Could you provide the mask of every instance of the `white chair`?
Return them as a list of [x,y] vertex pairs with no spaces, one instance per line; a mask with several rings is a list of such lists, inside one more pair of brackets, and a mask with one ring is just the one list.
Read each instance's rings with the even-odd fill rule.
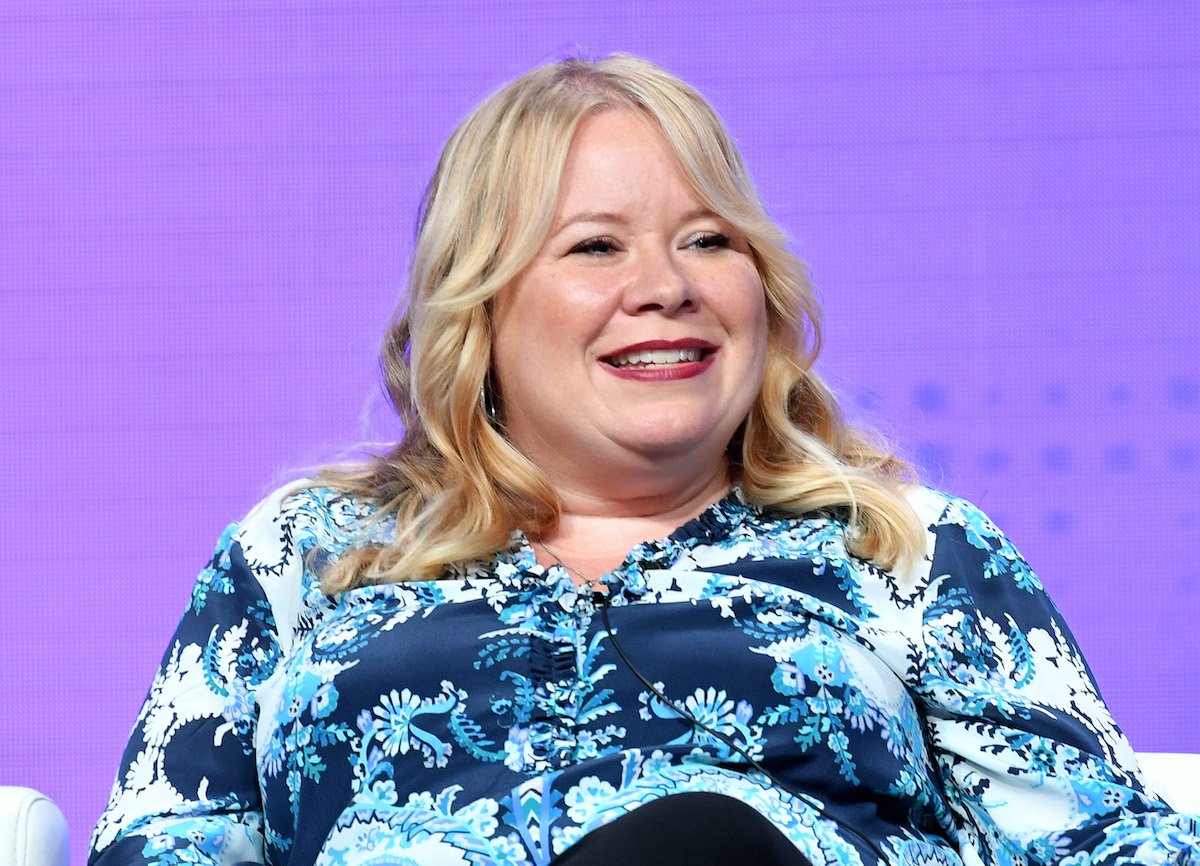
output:
[[1193,815],[1200,814],[1200,754],[1143,752],[1137,754],[1138,762],[1150,788],[1175,809]]
[[31,789],[22,787],[0,786],[0,866],[69,866],[69,840],[67,824],[61,812],[51,800]]

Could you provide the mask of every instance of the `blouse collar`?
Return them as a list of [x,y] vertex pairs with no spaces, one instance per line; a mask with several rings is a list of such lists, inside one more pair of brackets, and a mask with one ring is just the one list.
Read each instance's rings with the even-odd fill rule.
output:
[[[622,563],[601,579],[614,592],[635,597],[645,592],[645,580],[642,572],[646,569],[669,569],[686,553],[698,546],[719,543],[729,538],[759,510],[749,503],[740,487],[735,484],[726,495],[706,508],[701,514],[685,523],[664,538],[639,543],[627,553]],[[537,561],[532,545],[523,531],[515,530],[506,549],[498,554],[496,561],[525,574],[542,576],[546,570]]]

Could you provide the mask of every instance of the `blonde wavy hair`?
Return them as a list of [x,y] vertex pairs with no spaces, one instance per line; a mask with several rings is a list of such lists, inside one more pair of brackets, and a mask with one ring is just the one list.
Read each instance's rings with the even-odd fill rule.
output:
[[326,467],[317,480],[378,502],[374,520],[395,519],[395,536],[385,544],[363,543],[336,560],[322,577],[327,592],[368,584],[439,578],[455,565],[485,559],[507,545],[514,528],[538,538],[555,524],[561,511],[558,496],[543,473],[506,439],[489,415],[492,299],[532,261],[550,231],[564,165],[575,130],[586,116],[613,108],[639,111],[660,128],[701,202],[747,238],[765,291],[768,314],[768,354],[762,389],[728,451],[735,477],[750,502],[794,514],[828,513],[848,520],[852,552],[888,568],[918,552],[922,529],[899,488],[910,470],[896,456],[847,423],[833,393],[812,369],[820,348],[821,313],[804,266],[789,252],[785,235],[768,216],[732,138],[711,106],[691,87],[651,62],[625,54],[597,60],[570,59],[539,67],[505,85],[470,113],[449,139],[423,200],[405,307],[389,327],[381,353],[386,389],[404,424],[404,441],[366,463]]

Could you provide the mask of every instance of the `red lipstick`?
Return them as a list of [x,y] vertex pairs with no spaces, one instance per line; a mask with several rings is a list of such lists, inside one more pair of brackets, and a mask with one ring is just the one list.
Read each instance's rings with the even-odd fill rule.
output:
[[656,382],[686,379],[700,375],[712,365],[718,347],[706,341],[693,338],[684,338],[676,340],[648,340],[628,345],[601,358],[606,370],[619,378],[636,381]]

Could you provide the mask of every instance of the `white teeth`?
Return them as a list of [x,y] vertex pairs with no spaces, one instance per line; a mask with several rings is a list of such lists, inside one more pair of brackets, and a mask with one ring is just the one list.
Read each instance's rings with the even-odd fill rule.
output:
[[610,362],[616,367],[667,365],[685,362],[692,362],[699,361],[702,356],[702,350],[691,348],[683,349],[658,349],[637,351],[612,357]]

